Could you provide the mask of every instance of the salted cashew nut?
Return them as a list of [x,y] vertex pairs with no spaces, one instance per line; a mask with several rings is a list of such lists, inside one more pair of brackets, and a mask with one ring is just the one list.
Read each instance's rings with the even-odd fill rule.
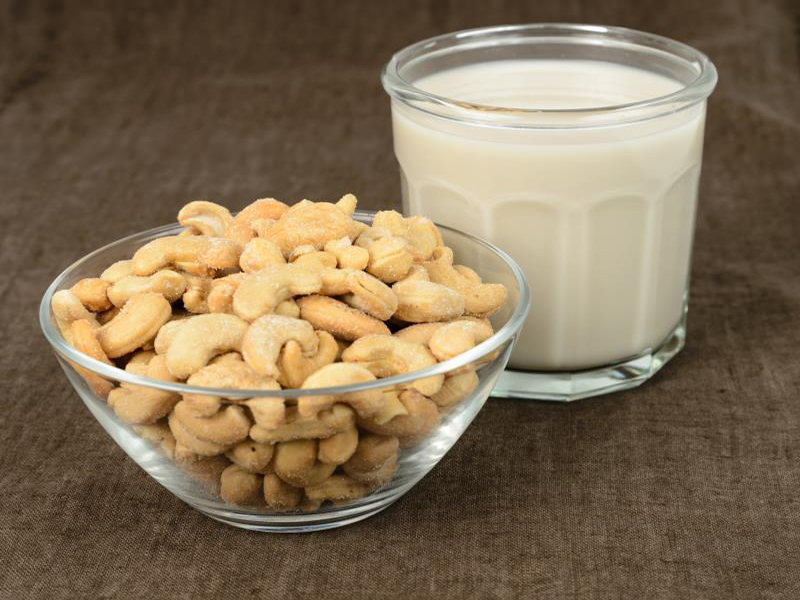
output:
[[389,330],[385,323],[359,310],[355,309],[340,301],[326,296],[310,295],[296,300],[300,310],[301,318],[311,323],[317,329],[326,331],[338,338],[349,340],[356,340],[368,334],[390,334]]
[[440,361],[445,361],[469,350],[493,335],[493,329],[488,320],[470,319],[461,319],[443,325],[434,332],[428,341],[428,345],[433,355]]
[[209,277],[200,276],[184,272],[182,275],[186,282],[186,289],[182,296],[184,308],[189,312],[195,314],[204,314],[210,312],[207,300],[214,280]]
[[171,373],[179,379],[185,379],[205,366],[215,356],[231,351],[240,351],[245,333],[249,325],[235,315],[221,314],[205,314],[187,318],[185,323],[178,327],[177,332],[166,352],[167,364]]
[[[113,365],[97,340],[97,331],[88,320],[81,319],[72,322],[70,328],[70,335],[71,343],[75,349],[94,359],[109,365]],[[72,364],[73,368],[80,374],[95,394],[104,398],[108,396],[114,386],[110,381],[85,368]]]
[[286,419],[286,407],[283,398],[277,397],[256,397],[245,401],[244,403],[249,409],[257,426],[262,430],[274,429],[285,423]]
[[100,326],[94,314],[88,310],[84,306],[75,294],[70,290],[60,290],[54,294],[51,300],[51,307],[58,327],[62,335],[67,342],[71,344],[71,334],[70,329],[73,322],[79,320],[86,320],[93,329],[99,328]]
[[173,302],[182,296],[187,286],[186,279],[177,272],[169,270],[161,270],[149,276],[140,276],[132,275],[121,278],[108,288],[107,297],[113,305],[121,307],[135,294],[147,292],[161,293],[169,302]]
[[364,270],[367,266],[369,262],[369,254],[368,249],[353,245],[349,237],[343,237],[337,240],[330,240],[324,246],[323,250],[335,257],[339,268],[359,270]]
[[294,340],[289,340],[283,347],[280,353],[277,364],[279,373],[278,382],[286,388],[299,388],[309,376],[324,366],[332,363],[336,360],[339,350],[338,344],[330,333],[323,331],[314,332],[318,339],[318,350],[308,357],[300,344]]
[[447,247],[440,247],[435,249],[430,260],[424,263],[432,281],[446,286],[460,293],[465,298],[465,314],[478,317],[487,317],[497,311],[505,302],[508,292],[506,287],[502,284],[480,283],[475,284],[473,272],[468,274],[464,269],[458,270],[453,266],[453,250]]
[[111,284],[103,279],[97,278],[85,278],[73,285],[70,289],[85,307],[90,311],[95,313],[107,310],[112,307],[107,294],[107,290]]
[[395,390],[383,390],[382,406],[379,411],[372,415],[372,419],[376,424],[381,425],[389,421],[396,416],[409,414],[407,410],[399,398],[399,393]]
[[99,329],[98,334],[98,340],[108,356],[114,358],[121,356],[139,348],[154,339],[159,330],[172,316],[171,304],[160,294],[152,292],[147,292],[133,295],[121,309],[118,315]]
[[101,313],[97,313],[96,317],[97,321],[100,325],[104,325],[110,321],[119,314],[121,308],[115,306]]
[[344,469],[364,473],[378,469],[393,457],[398,455],[399,447],[399,442],[398,437],[382,435],[371,433],[362,433],[359,438],[356,450],[344,465]]
[[315,250],[311,252],[305,252],[290,258],[292,264],[300,268],[315,272],[319,272],[325,268],[335,269],[337,265],[337,258],[332,254],[328,252]]
[[299,343],[305,356],[312,356],[317,353],[319,341],[311,324],[303,320],[271,314],[267,314],[255,320],[248,329],[242,341],[242,354],[246,362],[260,375],[276,378],[279,374],[277,363],[281,349],[290,339]]
[[289,299],[281,302],[276,306],[274,314],[287,317],[296,318],[296,319],[300,317],[300,311],[299,307],[293,299]]
[[[435,365],[437,360],[426,347],[420,344],[388,335],[368,335],[357,340],[346,349],[342,356],[343,361],[362,365],[378,377],[389,377],[414,371]],[[435,394],[441,387],[444,375],[435,375],[415,380],[404,387],[413,388],[426,395]]]
[[229,447],[229,445],[220,444],[208,441],[202,440],[191,434],[189,430],[184,426],[173,410],[168,417],[168,425],[176,441],[175,456],[176,461],[188,462],[192,457],[182,450],[188,450],[192,454],[201,457],[205,457],[216,456],[224,453]]
[[389,231],[393,235],[405,239],[408,243],[407,249],[412,255],[415,261],[421,261],[428,260],[436,248],[443,245],[442,237],[437,227],[430,219],[423,217],[413,217],[405,218],[396,211],[379,211],[375,216],[371,226]]
[[352,215],[354,213],[357,206],[357,200],[356,196],[351,193],[348,193],[341,197],[334,205],[344,213],[348,215]]
[[264,232],[264,237],[275,242],[282,250],[287,257],[294,247],[309,244],[320,250],[326,242],[348,236],[351,240],[355,237],[360,228],[350,215],[334,204],[324,202],[308,203],[300,202],[291,207],[271,228]]
[[245,439],[251,426],[251,422],[243,408],[236,405],[229,405],[209,417],[200,416],[192,410],[190,405],[183,400],[175,405],[173,413],[183,427],[194,437],[200,440],[222,445],[232,445]]
[[157,423],[148,425],[134,425],[133,429],[140,437],[149,442],[162,451],[170,459],[174,458],[176,443],[174,436],[166,423],[162,421]]
[[476,389],[480,382],[479,377],[475,371],[471,370],[446,377],[442,387],[438,392],[429,398],[434,402],[442,409],[455,405],[463,400]]
[[165,354],[181,327],[186,324],[186,323],[190,317],[174,317],[162,326],[159,330],[154,340],[154,350],[156,354]]
[[294,296],[304,294],[311,294],[319,291],[322,285],[319,275],[289,264],[282,265],[271,265],[259,272],[251,274],[240,283],[233,296],[233,309],[236,314],[248,321],[253,321],[265,314],[273,312],[279,303]]
[[398,301],[398,307],[394,316],[399,319],[413,323],[434,322],[455,319],[465,313],[465,299],[460,293],[442,284],[421,280],[399,281],[392,286]]
[[202,235],[214,237],[222,237],[227,229],[233,222],[233,218],[227,208],[216,203],[205,201],[192,201],[182,207],[177,216],[178,222],[185,227],[189,227]]
[[346,465],[342,467],[346,474],[356,480],[372,488],[383,486],[388,484],[393,479],[398,467],[398,455],[396,453],[378,467],[369,471],[358,471]]
[[377,278],[363,271],[353,271],[347,275],[346,284],[349,293],[343,297],[345,303],[383,321],[387,320],[394,314],[398,307],[398,300],[393,290]]
[[[132,355],[125,365],[125,370],[126,372],[141,376],[147,376],[147,370],[149,364],[156,354],[150,350],[139,350]],[[123,383],[122,385],[128,385]]]
[[298,439],[290,441],[281,442],[276,445],[272,464],[275,472],[284,482],[297,487],[303,487],[320,483],[332,475],[336,468],[335,464],[324,463],[317,460],[318,448],[318,440],[308,439]]
[[332,436],[319,441],[317,459],[324,463],[340,465],[349,460],[355,452],[357,448],[359,437],[357,428],[353,428],[337,433]]
[[211,280],[210,287],[206,297],[206,304],[210,313],[233,313],[233,296],[240,283],[249,276],[245,273],[236,273],[219,278]]
[[239,265],[244,273],[250,273],[260,271],[269,265],[278,264],[285,264],[286,261],[280,248],[273,241],[262,238],[253,238],[245,246],[239,260]]
[[444,323],[436,322],[431,323],[420,323],[411,325],[397,331],[393,335],[398,338],[422,344],[427,346],[434,333],[444,325]]
[[303,489],[292,486],[286,483],[275,474],[275,473],[264,475],[263,484],[263,491],[264,499],[268,507],[275,511],[284,511],[293,510],[300,506],[303,496]]
[[368,250],[370,256],[366,271],[374,276],[387,283],[394,283],[404,278],[408,273],[414,261],[414,257],[408,249],[409,244],[405,239],[391,235],[387,230],[373,227],[365,229],[357,239],[355,244]]
[[[297,409],[300,417],[312,417],[321,411],[329,408],[337,402],[348,404],[359,414],[365,416],[372,416],[382,408],[382,394],[380,389],[370,389],[357,392],[351,392],[335,395],[310,395],[300,396],[297,400]],[[323,367],[308,377],[302,385],[303,390],[319,388],[336,387],[373,381],[377,378],[365,367],[357,364],[339,363],[333,363]]]
[[299,417],[296,407],[286,407],[285,422],[275,427],[266,427],[257,423],[250,429],[250,436],[253,440],[264,443],[273,443],[298,439],[326,438],[355,426],[355,412],[348,406],[341,404],[337,404],[329,409],[321,411],[314,417],[308,418]]
[[270,444],[264,444],[247,439],[238,443],[228,450],[225,454],[227,458],[244,470],[251,473],[265,473],[268,469],[274,453],[274,446]]
[[404,278],[400,280],[401,282],[412,281],[431,281],[429,276],[426,268],[422,265],[418,264],[413,264]]
[[222,500],[230,504],[239,505],[252,505],[261,503],[263,482],[261,476],[248,471],[233,463],[222,472],[220,482],[220,496]]
[[266,198],[257,200],[246,207],[235,216],[225,232],[223,236],[242,245],[247,244],[254,236],[253,225],[255,221],[264,220],[278,220],[289,208],[286,204],[271,198]]
[[382,435],[399,437],[401,445],[405,447],[416,444],[433,431],[440,424],[440,415],[435,403],[415,390],[406,390],[400,393],[400,400],[408,411],[408,415],[400,415],[383,424],[378,424],[371,418],[357,417],[358,426],[368,431]]
[[[127,384],[112,391],[109,397],[109,402],[118,417],[127,423],[136,424],[153,424],[169,414],[180,399],[178,394],[161,389]],[[170,374],[166,366],[166,361],[164,355],[156,355],[147,364],[146,376],[150,378],[174,383],[175,378]]]
[[121,260],[112,264],[101,273],[100,278],[112,284],[124,277],[134,274],[133,267],[133,260]]
[[[272,379],[258,375],[249,365],[242,361],[232,359],[207,365],[191,375],[187,380],[187,384],[200,387],[239,389],[280,390],[279,384]],[[182,398],[191,408],[193,412],[200,416],[211,416],[219,410],[222,404],[222,397],[213,395],[185,393]],[[239,401],[228,398],[230,402],[236,403]]]
[[369,491],[368,486],[358,481],[347,475],[341,474],[335,474],[318,484],[307,486],[305,488],[306,497],[312,500],[326,500],[335,502],[355,500],[364,497]]
[[201,236],[167,236],[153,240],[137,250],[132,259],[134,274],[142,276],[151,274],[172,264],[181,263],[188,263],[195,264],[212,269],[224,269],[238,266],[241,249],[240,245],[225,238]]

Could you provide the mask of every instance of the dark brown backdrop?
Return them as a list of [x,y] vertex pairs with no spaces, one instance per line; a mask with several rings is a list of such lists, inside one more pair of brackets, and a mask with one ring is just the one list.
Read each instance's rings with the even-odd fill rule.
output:
[[[0,598],[71,598],[323,597],[332,598],[800,598],[800,366],[797,359],[800,318],[800,142],[800,8],[796,2],[590,1],[217,2],[0,2],[0,217],[3,410],[0,419]],[[398,181],[391,149],[388,104],[379,84],[378,70],[393,50],[426,36],[477,25],[555,20],[619,24],[675,37],[707,51],[719,67],[720,85],[711,102],[693,278],[689,346],[665,371],[639,390],[570,405],[492,400],[443,463],[403,499],[375,518],[341,530],[295,537],[255,534],[225,527],[192,511],[151,480],[109,440],[78,400],[52,358],[35,322],[36,303],[48,282],[73,259],[125,234],[170,221],[181,203],[198,198],[221,200],[236,208],[259,196],[327,198],[353,190],[368,208],[398,207]]]

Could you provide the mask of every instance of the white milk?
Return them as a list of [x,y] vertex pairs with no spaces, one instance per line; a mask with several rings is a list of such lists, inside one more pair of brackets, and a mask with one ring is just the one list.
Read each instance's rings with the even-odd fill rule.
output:
[[[534,370],[574,370],[601,366],[636,356],[658,346],[681,321],[687,285],[703,139],[705,103],[650,121],[589,128],[509,129],[443,119],[392,101],[395,148],[402,173],[405,210],[483,237],[507,251],[523,267],[533,291],[533,308],[511,359],[512,368]],[[587,108],[633,102],[664,95],[680,88],[681,84],[659,75],[610,63],[573,60],[518,60],[476,64],[435,74],[414,83],[419,89],[475,104],[522,108]]]

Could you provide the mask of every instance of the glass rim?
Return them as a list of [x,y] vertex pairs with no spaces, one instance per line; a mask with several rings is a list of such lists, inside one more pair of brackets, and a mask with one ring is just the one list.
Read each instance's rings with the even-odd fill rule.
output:
[[[118,367],[101,362],[77,350],[67,343],[57,326],[50,306],[52,297],[69,275],[84,263],[120,244],[152,236],[158,237],[185,229],[177,224],[165,225],[133,234],[107,244],[82,257],[63,270],[46,289],[39,306],[39,322],[44,336],[59,356],[90,371],[113,381],[184,394],[219,396],[225,399],[238,399],[262,397],[275,397],[289,399],[313,395],[335,395],[373,389],[391,388],[429,377],[448,373],[484,357],[498,348],[518,333],[524,323],[531,305],[531,293],[526,279],[520,266],[505,252],[491,243],[472,235],[437,223],[438,227],[464,237],[499,256],[513,274],[519,289],[519,299],[505,324],[488,339],[469,350],[453,358],[426,368],[395,376],[357,384],[323,388],[302,389],[294,388],[275,390],[215,388],[168,382],[130,373]],[[356,211],[352,217],[364,220],[375,214],[371,211]]]
[[[434,36],[409,45],[395,53],[385,65],[381,73],[383,87],[390,97],[413,108],[444,119],[487,125],[503,128],[550,129],[582,128],[637,122],[680,111],[708,98],[716,86],[717,74],[714,64],[705,54],[690,45],[662,36],[624,27],[570,23],[533,23],[472,28]],[[459,47],[463,49],[502,45],[511,41],[503,38],[517,34],[518,39],[535,39],[548,33],[548,37],[581,43],[600,43],[603,38],[668,54],[689,64],[696,64],[699,68],[696,78],[670,93],[633,102],[584,108],[511,108],[467,102],[425,91],[404,77],[401,72],[406,63],[449,48]],[[498,116],[523,118],[536,116],[561,117],[573,119],[580,114],[590,118],[600,115],[617,115],[619,120],[597,124],[589,122],[576,125],[572,123],[557,124],[523,123],[497,120]],[[459,116],[442,114],[443,109],[456,111]],[[651,110],[654,114],[641,115],[643,110]]]

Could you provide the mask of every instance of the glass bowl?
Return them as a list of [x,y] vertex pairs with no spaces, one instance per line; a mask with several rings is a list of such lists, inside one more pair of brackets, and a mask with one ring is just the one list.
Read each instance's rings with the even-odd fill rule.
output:
[[[59,275],[47,289],[41,302],[39,316],[42,329],[67,377],[89,410],[115,442],[154,479],[182,500],[209,517],[231,525],[257,531],[296,532],[319,530],[342,526],[367,518],[392,504],[426,475],[441,459],[459,438],[483,406],[506,364],[530,306],[530,292],[520,268],[507,254],[487,242],[440,225],[445,244],[452,248],[459,263],[472,268],[487,282],[503,283],[509,291],[505,304],[490,318],[496,333],[469,351],[425,369],[355,385],[309,390],[286,389],[277,391],[206,388],[151,379],[93,359],[70,346],[61,335],[50,306],[52,297],[57,291],[69,288],[84,277],[95,277],[112,262],[130,258],[139,247],[156,238],[176,234],[183,229],[177,225],[169,225],[135,234],[99,249],[74,263]],[[439,405],[439,424],[423,438],[414,440],[414,446],[400,448],[394,475],[389,483],[371,490],[362,498],[323,504],[307,499],[301,509],[290,512],[277,512],[264,505],[243,506],[226,503],[219,495],[220,472],[229,463],[223,455],[194,462],[174,461],[174,437],[172,443],[159,432],[170,431],[163,423],[155,426],[130,425],[122,421],[87,381],[99,377],[117,385],[125,384],[186,394],[220,395],[229,402],[247,398],[279,397],[290,407],[302,396],[355,392],[373,389],[388,390],[406,389],[423,379],[454,376],[473,372],[477,375],[445,380],[454,382],[469,379],[469,385],[448,387],[453,393]],[[358,212],[353,217],[365,222],[371,221],[372,213]]]

